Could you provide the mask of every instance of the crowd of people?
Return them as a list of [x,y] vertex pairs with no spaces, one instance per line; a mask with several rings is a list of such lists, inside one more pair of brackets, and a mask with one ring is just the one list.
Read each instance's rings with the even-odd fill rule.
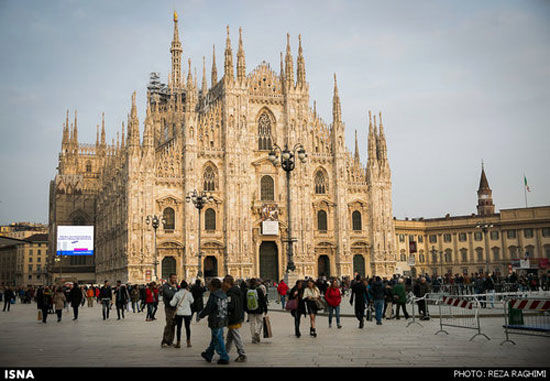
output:
[[[20,296],[21,304],[36,301],[40,319],[45,323],[49,314],[55,314],[59,323],[62,319],[63,311],[73,310],[73,320],[78,320],[78,310],[86,305],[93,308],[94,302],[101,306],[103,320],[109,319],[112,306],[116,308],[118,320],[125,319],[125,312],[140,313],[145,312],[145,322],[155,321],[160,299],[163,303],[166,320],[160,347],[181,348],[181,329],[185,326],[186,346],[191,347],[191,323],[194,315],[197,322],[207,317],[211,338],[210,345],[201,355],[206,361],[211,362],[216,352],[219,356],[218,364],[229,364],[229,352],[235,345],[238,356],[235,362],[244,362],[247,358],[240,330],[245,320],[249,325],[253,344],[261,343],[262,329],[266,330],[270,291],[276,291],[277,299],[283,310],[289,311],[294,319],[294,331],[297,338],[301,337],[301,318],[309,319],[310,337],[317,338],[316,319],[319,312],[325,310],[328,316],[328,327],[332,328],[333,318],[338,329],[342,328],[340,310],[344,296],[349,295],[349,302],[359,323],[358,328],[363,329],[366,321],[376,320],[376,325],[383,325],[383,319],[401,319],[400,312],[408,320],[407,297],[412,293],[418,299],[429,293],[448,292],[448,286],[453,286],[462,293],[484,294],[494,292],[498,285],[507,284],[516,285],[517,290],[549,290],[549,275],[545,272],[540,278],[531,274],[519,276],[513,273],[504,278],[498,274],[446,275],[442,277],[425,274],[414,279],[407,276],[395,275],[389,279],[378,277],[363,277],[356,273],[353,278],[320,277],[317,281],[309,277],[298,281],[291,287],[282,280],[278,282],[256,278],[245,280],[236,280],[229,274],[222,279],[212,278],[205,286],[199,278],[191,285],[184,280],[179,283],[175,274],[171,274],[167,282],[142,285],[123,284],[120,280],[113,287],[108,280],[101,286],[68,283],[64,285],[20,288],[2,287],[0,294],[4,301],[4,311],[8,312],[16,297]],[[421,320],[429,319],[424,300],[418,300],[418,307]],[[206,305],[203,297],[209,291]]]

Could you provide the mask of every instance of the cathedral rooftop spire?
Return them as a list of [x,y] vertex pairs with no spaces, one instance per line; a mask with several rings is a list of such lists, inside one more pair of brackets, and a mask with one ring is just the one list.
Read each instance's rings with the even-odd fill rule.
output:
[[305,60],[303,54],[301,35],[300,33],[299,38],[299,45],[297,63],[297,85],[300,86],[304,86],[306,82]]
[[215,45],[213,45],[212,65],[211,76],[211,86],[214,87],[217,83],[217,72],[215,54]]
[[63,130],[62,145],[63,146],[68,144],[70,140],[69,123],[69,110],[67,110],[66,116],[66,120],[63,126]]
[[231,46],[231,42],[229,34],[229,25],[227,25],[227,30],[226,47],[225,51],[224,70],[224,78],[226,82],[232,82],[234,78],[233,61],[232,51]]
[[371,165],[375,163],[377,159],[376,154],[376,145],[375,134],[372,121],[372,115],[370,109],[368,112],[369,123],[368,142],[368,163]]
[[169,80],[169,86],[176,88],[181,87],[181,61],[182,49],[181,44],[179,40],[178,21],[178,16],[176,11],[174,11],[174,32],[170,50],[171,54],[171,74]]
[[287,44],[286,48],[285,65],[285,78],[288,90],[289,89],[293,87],[294,87],[294,79],[293,60],[290,45],[290,35],[291,34],[287,33]]
[[239,27],[239,46],[237,54],[237,79],[241,81],[245,79],[246,73],[245,55],[243,46],[242,37],[242,29],[243,28]]
[[75,110],[74,123],[73,140],[74,145],[77,146],[78,146],[78,135],[77,118],[77,110]]
[[336,73],[334,73],[334,80],[333,101],[333,106],[332,110],[333,118],[333,122],[340,122],[341,120],[341,108],[338,90],[337,82]]
[[205,99],[208,88],[206,77],[206,69],[205,62],[205,58],[203,55],[203,66],[202,81],[201,94],[204,99]]
[[355,148],[354,159],[356,163],[359,163],[360,161],[360,157],[358,144],[357,133],[357,129],[355,129]]

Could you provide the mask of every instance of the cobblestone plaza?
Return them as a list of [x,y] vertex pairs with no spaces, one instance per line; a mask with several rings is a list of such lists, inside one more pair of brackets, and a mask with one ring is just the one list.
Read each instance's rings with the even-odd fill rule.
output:
[[[272,322],[273,338],[265,339],[259,344],[252,344],[249,324],[245,323],[241,329],[248,358],[247,363],[230,362],[230,367],[272,367],[289,366],[312,367],[477,367],[548,367],[549,338],[533,337],[513,337],[518,345],[500,344],[504,339],[501,318],[483,318],[481,323],[490,340],[479,337],[470,342],[473,331],[449,328],[449,335],[433,335],[439,328],[439,320],[422,321],[423,327],[412,325],[407,328],[407,320],[384,320],[383,326],[376,326],[374,322],[367,322],[363,330],[357,329],[357,319],[350,317],[342,317],[342,329],[328,328],[327,316],[317,316],[318,338],[308,337],[309,321],[302,320],[302,338],[293,336],[293,319],[288,312],[279,311],[280,305],[271,302],[269,315]],[[117,320],[114,306],[108,321],[101,320],[101,306],[80,308],[78,321],[72,321],[72,312],[63,311],[63,322],[57,323],[54,315],[49,315],[47,324],[37,321],[36,304],[27,305],[15,304],[10,312],[0,313],[0,365],[4,367],[182,367],[221,367],[214,363],[209,365],[199,355],[208,345],[211,336],[205,319],[192,324],[192,348],[160,348],[164,323],[164,310],[160,303],[156,321],[145,323],[145,314],[127,312],[125,320]],[[230,355],[232,361],[237,357],[234,347]]]

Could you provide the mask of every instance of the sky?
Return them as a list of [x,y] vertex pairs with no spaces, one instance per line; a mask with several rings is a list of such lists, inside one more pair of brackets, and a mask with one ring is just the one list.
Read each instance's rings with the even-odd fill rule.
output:
[[528,194],[528,206],[550,205],[550,2],[497,0],[423,1],[234,0],[230,1],[198,0],[137,1],[131,0],[62,0],[34,1],[0,0],[0,225],[16,221],[47,222],[49,182],[55,177],[66,110],[78,110],[79,142],[95,143],[97,126],[104,111],[108,142],[115,136],[130,109],[132,92],[137,90],[138,114],[143,129],[146,89],[150,72],[160,72],[165,83],[170,67],[170,44],[173,32],[172,12],[178,11],[184,64],[189,56],[200,75],[204,55],[209,73],[213,43],[216,47],[218,78],[223,75],[223,52],[228,24],[235,55],[238,41],[238,27],[242,26],[248,73],[265,60],[278,72],[280,52],[286,49],[286,32],[290,33],[293,57],[297,57],[298,33],[302,38],[311,103],[316,99],[318,114],[330,123],[334,72],[337,76],[348,148],[354,149],[354,130],[358,135],[361,160],[366,163],[368,122],[367,111],[382,112],[392,173],[394,214],[397,218],[438,217],[446,215],[468,215],[475,212],[482,159],[497,210],[525,206],[523,179],[524,174],[531,190]]

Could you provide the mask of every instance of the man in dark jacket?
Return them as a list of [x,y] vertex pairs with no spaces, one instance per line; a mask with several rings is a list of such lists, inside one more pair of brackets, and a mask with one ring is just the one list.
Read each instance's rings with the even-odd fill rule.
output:
[[[364,328],[364,323],[365,309],[368,303],[368,296],[367,289],[361,279],[361,275],[356,275],[356,277],[352,283],[351,289],[352,291],[350,299],[350,304],[354,305],[355,315],[359,322],[359,328]],[[355,299],[355,305],[353,304]]]
[[376,276],[371,288],[371,292],[373,296],[374,302],[375,313],[376,325],[382,325],[382,317],[384,306],[385,288],[380,277]]
[[102,286],[100,290],[99,299],[101,300],[102,306],[103,320],[105,320],[109,318],[110,305],[111,305],[112,301],[112,290],[107,280],[105,280],[104,286]]
[[74,316],[73,320],[77,320],[78,318],[78,309],[83,299],[82,292],[77,282],[73,283],[72,287],[69,293],[70,301],[74,312]]
[[204,306],[203,296],[206,291],[206,288],[202,286],[200,279],[196,279],[195,283],[190,290],[192,294],[194,301],[191,307],[192,313],[196,313],[196,320],[198,323],[199,317],[199,313],[203,310]]
[[230,275],[226,275],[223,281],[222,288],[224,292],[226,292],[228,299],[228,330],[226,340],[226,350],[229,354],[234,340],[239,357],[234,362],[246,362],[246,356],[242,339],[239,330],[244,319],[244,299],[240,288],[234,285],[234,278]]
[[[418,280],[415,285],[413,290],[414,294],[417,298],[421,298],[429,292],[429,287],[427,281],[425,277],[421,277],[419,282]],[[418,301],[419,312],[423,315],[419,320],[429,320],[426,309],[426,304],[425,300]]]
[[14,292],[12,291],[10,287],[7,287],[4,292],[4,306],[3,310],[5,313],[6,309],[6,306],[8,312],[10,311],[11,301],[15,296]]
[[177,275],[172,273],[169,278],[169,282],[165,283],[162,287],[161,292],[165,306],[165,312],[166,324],[164,329],[163,338],[161,343],[161,347],[172,346],[173,344],[175,333],[175,317],[177,308],[170,305],[170,303],[173,297],[178,290]]
[[124,319],[125,318],[124,313],[124,311],[129,300],[129,293],[125,285],[122,284],[121,281],[117,281],[117,285],[114,292],[115,294],[115,303],[117,311],[118,320],[120,320],[121,312],[122,314],[122,318]]
[[210,295],[206,306],[197,317],[200,319],[208,316],[208,325],[211,330],[211,341],[209,346],[201,355],[206,361],[211,362],[215,351],[219,354],[220,358],[217,364],[229,365],[229,358],[227,354],[223,337],[223,327],[227,325],[228,317],[228,303],[227,296],[221,289],[221,281],[215,277],[209,283]]
[[259,283],[257,279],[254,278],[250,280],[250,287],[245,296],[246,300],[245,305],[245,310],[248,314],[249,318],[252,338],[252,343],[256,344],[260,342],[261,333],[263,326],[263,314],[267,314],[268,310],[267,303],[267,299],[261,288],[259,287]]

